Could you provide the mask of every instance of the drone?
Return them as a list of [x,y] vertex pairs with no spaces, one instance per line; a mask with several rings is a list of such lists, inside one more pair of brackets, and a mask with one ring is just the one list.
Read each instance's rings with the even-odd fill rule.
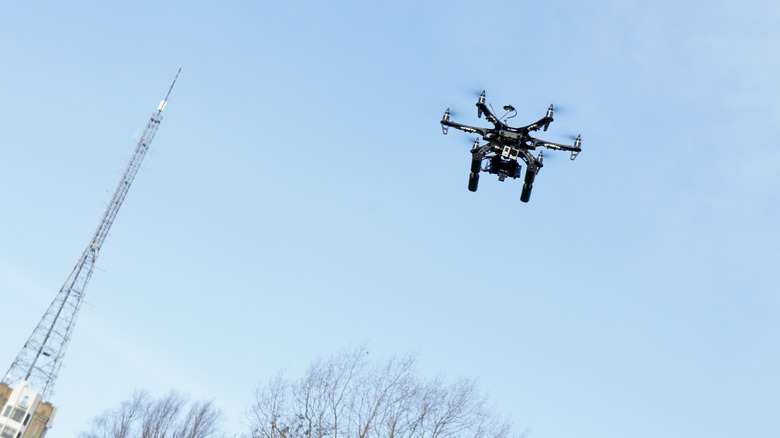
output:
[[479,134],[487,143],[481,146],[477,137],[471,150],[472,157],[468,188],[472,193],[477,191],[480,171],[498,175],[499,182],[508,177],[515,179],[520,176],[521,166],[517,158],[522,159],[526,164],[524,183],[521,195],[521,201],[527,203],[530,198],[532,187],[535,177],[543,165],[543,150],[540,150],[538,156],[532,155],[530,151],[540,147],[556,150],[571,151],[570,159],[574,160],[581,151],[581,135],[577,136],[573,146],[554,143],[534,138],[528,133],[542,129],[546,132],[553,119],[553,104],[550,105],[544,117],[533,124],[516,128],[507,125],[507,120],[517,115],[516,109],[509,104],[503,107],[507,113],[502,117],[503,121],[495,116],[485,103],[485,91],[482,92],[477,103],[478,119],[483,116],[495,126],[491,128],[479,128],[450,121],[450,108],[446,110],[441,121],[442,132],[446,135],[450,127],[466,132]]

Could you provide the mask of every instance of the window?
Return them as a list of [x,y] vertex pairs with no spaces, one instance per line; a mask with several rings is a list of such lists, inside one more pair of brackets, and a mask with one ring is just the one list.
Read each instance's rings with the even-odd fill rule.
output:
[[29,413],[28,413],[25,418],[23,424],[25,426],[27,425],[29,420],[31,416]]
[[2,431],[2,433],[0,433],[0,437],[3,438],[14,438],[18,431],[10,426],[6,426]]
[[11,416],[12,420],[13,420],[20,423],[22,422],[26,412],[26,410],[18,408],[15,408]]
[[12,408],[11,406],[7,406],[3,414],[4,417],[8,417]]

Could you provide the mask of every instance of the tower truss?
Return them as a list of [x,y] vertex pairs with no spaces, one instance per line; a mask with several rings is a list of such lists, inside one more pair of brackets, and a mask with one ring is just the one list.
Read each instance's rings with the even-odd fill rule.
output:
[[102,219],[92,239],[75,266],[73,270],[4,377],[2,382],[11,385],[21,381],[27,381],[27,386],[39,392],[44,400],[48,400],[52,393],[54,383],[60,370],[84,296],[102,245],[129,189],[160,124],[166,104],[181,69],[179,69],[165,97],[156,111],[152,114]]

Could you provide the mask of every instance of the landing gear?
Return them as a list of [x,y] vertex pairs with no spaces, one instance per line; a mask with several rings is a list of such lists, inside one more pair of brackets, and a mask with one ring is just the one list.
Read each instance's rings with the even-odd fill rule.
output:
[[471,172],[474,173],[479,173],[481,170],[482,161],[482,157],[478,154],[473,154],[472,160],[471,163]]
[[472,158],[469,178],[468,189],[473,192],[477,192],[479,177],[479,173],[482,168],[482,164],[483,156],[479,152],[478,138],[473,145],[472,150]]
[[532,188],[532,185],[524,184],[523,189],[521,193],[521,201],[525,203],[529,202]]
[[521,194],[521,201],[525,203],[529,202],[533,184],[538,168],[535,166],[529,165],[526,169],[523,188]]
[[476,192],[478,187],[479,178],[479,174],[474,172],[470,172],[469,176],[468,189],[469,191]]

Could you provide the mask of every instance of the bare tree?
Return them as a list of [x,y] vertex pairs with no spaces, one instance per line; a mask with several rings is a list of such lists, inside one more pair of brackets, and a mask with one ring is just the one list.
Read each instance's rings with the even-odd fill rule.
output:
[[109,409],[92,420],[91,429],[80,434],[81,438],[209,438],[217,435],[222,414],[210,401],[196,402],[186,411],[187,399],[174,391],[159,399],[152,399],[146,391],[135,393],[131,400],[123,402],[118,409]]
[[257,387],[255,401],[246,413],[251,438],[468,438],[504,438],[512,436],[511,426],[487,406],[487,399],[478,390],[473,379],[460,379],[450,383],[442,379],[423,380],[417,375],[414,357],[408,356],[392,358],[383,363],[369,362],[364,348],[315,361],[300,380],[292,382],[286,380],[282,372],[264,386]]
[[218,432],[219,424],[221,417],[221,412],[213,406],[212,401],[201,401],[193,404],[190,409],[189,413],[185,416],[173,438],[203,438],[215,436]]
[[92,429],[88,432],[83,432],[79,435],[83,438],[128,438],[132,436],[133,428],[134,424],[139,421],[144,414],[146,406],[149,402],[149,398],[147,392],[136,392],[130,400],[122,402],[119,408],[108,410],[101,415],[92,419]]

